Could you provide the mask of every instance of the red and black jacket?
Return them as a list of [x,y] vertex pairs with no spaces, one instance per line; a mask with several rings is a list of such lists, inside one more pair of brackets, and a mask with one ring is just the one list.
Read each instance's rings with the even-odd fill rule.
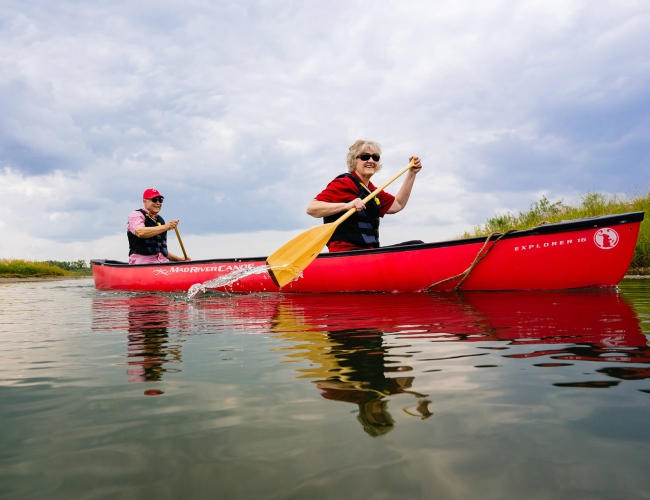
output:
[[[379,198],[375,197],[368,202],[365,209],[357,212],[351,216],[337,227],[334,232],[328,243],[334,241],[344,241],[362,247],[379,247],[379,231],[381,204]],[[371,191],[356,177],[349,173],[338,175],[336,178],[348,177],[353,180],[359,189],[358,198],[364,199]],[[330,216],[324,217],[324,223],[332,223],[347,212],[344,211]]]

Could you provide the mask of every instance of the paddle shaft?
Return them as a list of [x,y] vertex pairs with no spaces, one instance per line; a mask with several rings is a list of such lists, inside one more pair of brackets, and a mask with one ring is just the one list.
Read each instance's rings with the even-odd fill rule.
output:
[[[373,198],[380,192],[411,168],[415,164],[412,160],[409,164],[380,186],[362,200],[364,204],[365,204]],[[350,208],[345,214],[335,221],[331,223],[334,228],[340,224],[356,212],[358,210],[355,208]]]
[[182,250],[185,260],[188,260],[188,257],[185,249],[179,232],[177,228],[174,228],[175,231]]

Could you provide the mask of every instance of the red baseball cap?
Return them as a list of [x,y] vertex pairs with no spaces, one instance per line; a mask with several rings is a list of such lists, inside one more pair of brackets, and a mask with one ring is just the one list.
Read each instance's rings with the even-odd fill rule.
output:
[[156,197],[160,197],[164,198],[164,197],[157,189],[153,188],[149,188],[144,191],[143,195],[143,199],[151,199]]

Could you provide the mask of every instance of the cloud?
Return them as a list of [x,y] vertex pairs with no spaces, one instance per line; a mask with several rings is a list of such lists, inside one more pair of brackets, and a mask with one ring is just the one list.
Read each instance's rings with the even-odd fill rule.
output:
[[248,233],[254,246],[272,231],[287,235],[318,222],[303,213],[308,202],[336,175],[344,170],[347,147],[359,137],[382,142],[385,168],[376,178],[381,181],[405,164],[412,153],[425,161],[406,211],[384,221],[381,239],[439,239],[456,235],[502,209],[524,209],[542,193],[554,200],[594,189],[631,191],[649,171],[648,108],[650,101],[648,55],[650,7],[634,2],[492,1],[374,3],[333,1],[325,3],[264,1],[230,2],[26,2],[6,1],[0,11],[0,205],[0,235],[13,234],[14,245],[37,237],[66,248],[75,241],[87,245],[124,232],[127,213],[139,206],[142,190],[154,186],[166,194],[163,216],[181,219],[183,234],[207,238]]

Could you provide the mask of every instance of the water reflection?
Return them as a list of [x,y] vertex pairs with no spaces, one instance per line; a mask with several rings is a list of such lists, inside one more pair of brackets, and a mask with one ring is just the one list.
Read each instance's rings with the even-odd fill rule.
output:
[[181,362],[180,345],[176,344],[170,344],[167,326],[169,322],[169,313],[166,306],[154,298],[132,298],[128,303],[128,344],[127,349],[129,382],[148,382],[159,381],[166,370],[164,364],[170,362]]
[[[613,289],[567,292],[517,292],[445,294],[291,295],[255,296],[205,296],[188,303],[167,295],[108,295],[93,299],[94,328],[120,328],[126,331],[126,359],[128,380],[132,382],[158,382],[167,373],[181,370],[181,351],[179,334],[198,335],[209,333],[264,334],[280,340],[283,346],[273,350],[282,354],[276,361],[297,363],[294,369],[296,378],[309,380],[326,400],[357,405],[359,421],[368,434],[380,437],[395,426],[395,411],[422,419],[432,417],[435,407],[431,386],[423,383],[431,372],[468,370],[478,368],[491,370],[514,363],[553,375],[557,379],[544,382],[557,387],[612,388],[629,381],[643,380],[650,377],[650,350],[636,313],[621,294]],[[587,369],[567,371],[566,367],[584,364]]]
[[[141,295],[117,299],[113,296],[109,299],[94,299],[93,304],[94,322],[96,327],[107,327],[101,323],[103,317],[109,318],[113,328],[124,328],[127,333],[126,371],[129,382],[156,382],[161,380],[165,372],[179,372],[181,369],[166,366],[169,362],[181,364],[181,347],[179,342],[170,341],[169,328],[177,322],[177,311],[174,307],[174,302],[165,296]],[[145,395],[156,395],[163,393],[157,389],[147,389]],[[120,317],[125,318],[127,321],[120,321]]]
[[[525,353],[505,354],[505,358],[518,359],[550,358],[556,362],[534,363],[535,367],[554,368],[582,362],[650,364],[650,350],[646,336],[642,332],[640,322],[631,306],[616,291],[585,291],[581,292],[558,292],[539,294],[505,294],[506,301],[502,301],[498,296],[481,294],[467,296],[467,301],[481,311],[494,328],[494,334],[497,339],[519,344],[565,344],[560,349],[535,348]],[[581,381],[558,383],[552,384],[558,387],[607,388],[618,386],[620,380],[639,380],[650,377],[650,369],[646,368],[611,366],[594,370],[600,374],[619,380]]]
[[[499,355],[504,360],[541,358],[536,367],[554,369],[585,361],[605,363],[650,363],[650,351],[634,310],[616,291],[593,290],[572,292],[427,294],[289,296],[278,299],[270,330],[291,345],[282,349],[286,360],[308,362],[308,367],[296,368],[297,378],[310,378],[325,399],[357,404],[359,408],[358,419],[368,434],[379,437],[394,428],[394,420],[388,411],[388,398],[394,395],[409,394],[418,399],[414,406],[403,408],[406,413],[426,419],[432,415],[426,395],[413,390],[415,376],[403,376],[417,366],[421,373],[447,369],[461,358],[475,358],[474,367],[488,368],[498,366],[481,362],[487,351],[506,351]],[[612,366],[597,369],[596,373],[619,380],[581,380],[552,384],[558,387],[604,388],[617,386],[621,380],[637,380],[649,376],[650,369]],[[436,348],[422,349],[422,342],[475,342],[482,352],[465,352],[459,355],[441,356]],[[408,351],[416,342],[419,348]],[[516,354],[506,352],[516,348]],[[558,346],[549,350],[549,344]]]
[[[429,401],[425,399],[426,395],[410,390],[415,378],[411,376],[386,377],[387,373],[401,373],[413,370],[407,365],[391,366],[389,351],[383,340],[383,331],[376,328],[363,327],[355,329],[343,328],[335,321],[324,325],[317,309],[323,306],[335,314],[346,311],[331,302],[334,298],[329,296],[323,301],[314,301],[310,298],[291,299],[278,304],[271,329],[279,337],[293,344],[286,355],[290,359],[303,359],[309,361],[310,367],[298,369],[299,377],[316,379],[313,383],[321,390],[321,394],[325,399],[358,405],[358,420],[369,435],[376,437],[388,432],[394,427],[394,420],[388,411],[386,397],[398,394],[410,394],[417,398],[421,398],[415,407],[422,419],[432,415],[427,406]],[[349,298],[343,304],[350,306]]]
[[475,313],[489,329],[484,333],[495,339],[519,343],[541,344],[568,343],[585,344],[605,348],[646,346],[647,341],[642,332],[639,321],[633,309],[621,295],[614,290],[585,290],[583,291],[549,292],[528,292],[468,293],[458,297],[476,312]]

